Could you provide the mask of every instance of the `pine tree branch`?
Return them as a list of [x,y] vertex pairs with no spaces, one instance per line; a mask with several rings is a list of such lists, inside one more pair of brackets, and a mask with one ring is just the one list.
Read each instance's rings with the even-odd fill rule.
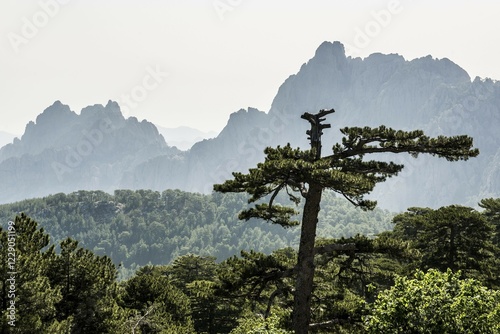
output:
[[[419,130],[404,132],[381,126],[377,128],[370,128],[348,127],[341,129],[341,132],[347,136],[342,139],[342,146],[338,144],[333,148],[334,154],[327,157],[336,160],[356,156],[361,156],[372,153],[408,153],[415,157],[420,153],[426,153],[443,157],[450,161],[466,160],[470,157],[476,157],[479,153],[479,149],[472,149],[473,141],[471,137],[464,135],[450,137],[440,136],[433,138],[424,135],[423,131]],[[367,146],[375,142],[377,145]]]
[[355,206],[359,206],[359,203],[358,203],[353,200],[343,192],[340,192],[342,196],[346,199],[352,204]]
[[264,317],[266,320],[269,316],[271,311],[272,305],[274,302],[274,301],[278,295],[283,294],[283,288],[279,288],[274,291],[273,292],[269,298],[267,305],[266,311],[265,312]]
[[285,183],[282,183],[276,187],[273,191],[273,195],[271,197],[269,201],[269,208],[272,208],[273,204],[274,201],[276,197],[281,190],[285,185]]

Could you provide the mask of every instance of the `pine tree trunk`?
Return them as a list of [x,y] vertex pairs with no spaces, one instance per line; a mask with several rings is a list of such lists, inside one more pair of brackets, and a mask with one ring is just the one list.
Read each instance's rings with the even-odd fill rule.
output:
[[454,272],[456,272],[456,263],[455,259],[456,251],[456,243],[455,239],[456,235],[456,229],[454,223],[452,223],[450,227],[450,240],[448,262],[448,268],[449,268]]
[[294,300],[293,327],[296,334],[307,334],[310,321],[310,308],[314,274],[315,269],[314,262],[314,249],[319,210],[322,193],[322,186],[315,184],[310,184],[304,207],[301,229],[301,233],[298,257],[297,270],[297,277]]

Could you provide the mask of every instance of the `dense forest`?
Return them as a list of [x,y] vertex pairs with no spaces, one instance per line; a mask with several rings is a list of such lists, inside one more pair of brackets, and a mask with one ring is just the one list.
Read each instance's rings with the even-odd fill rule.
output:
[[[170,262],[140,267],[129,279],[119,281],[117,267],[107,255],[100,255],[84,247],[76,239],[66,238],[55,245],[46,229],[23,213],[5,225],[0,234],[2,287],[0,297],[4,312],[1,324],[3,333],[245,333],[289,333],[297,250],[292,247],[282,247],[267,254],[259,251],[245,251],[221,261],[212,256],[193,254],[178,255]],[[358,235],[348,238],[318,239],[312,308],[311,333],[500,333],[500,293],[499,264],[500,199],[486,199],[481,201],[482,212],[464,206],[449,206],[435,210],[427,208],[412,208],[392,218],[393,229],[370,238]],[[190,205],[211,203],[212,198],[172,191],[162,195],[152,192],[121,192],[122,198],[144,198],[146,193],[161,198],[175,195],[191,199]],[[42,212],[47,204],[66,208],[68,213],[78,207],[70,198],[76,198],[77,194],[30,201]],[[102,193],[84,193],[94,197],[95,209],[114,198]],[[60,223],[52,227],[61,234],[66,232]],[[80,235],[89,238],[80,226]],[[178,210],[184,205],[177,203]]]
[[[149,190],[118,190],[111,195],[101,191],[79,191],[66,195],[62,193],[38,199],[32,199],[0,206],[0,220],[4,225],[17,214],[23,212],[36,221],[51,237],[51,241],[56,245],[69,236],[79,241],[79,244],[97,255],[108,255],[120,270],[120,278],[127,278],[138,268],[148,264],[157,265],[170,263],[181,255],[192,254],[215,257],[219,261],[238,254],[242,250],[253,250],[267,254],[280,248],[296,246],[298,241],[298,229],[294,227],[286,229],[256,220],[245,222],[238,220],[238,212],[248,204],[245,196],[240,194],[221,194],[203,195],[174,190],[167,190],[161,193]],[[370,236],[391,229],[392,213],[378,209],[371,212],[366,212],[353,207],[332,193],[326,193],[322,209],[319,236],[329,238],[349,237],[358,234]]]

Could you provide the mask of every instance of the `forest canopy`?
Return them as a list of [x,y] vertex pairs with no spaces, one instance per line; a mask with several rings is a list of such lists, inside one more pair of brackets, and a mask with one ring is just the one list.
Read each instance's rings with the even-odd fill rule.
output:
[[[127,279],[119,281],[117,267],[107,255],[98,255],[82,246],[78,240],[66,238],[55,244],[45,229],[28,216],[20,214],[10,224],[16,228],[16,246],[9,245],[9,229],[0,229],[0,256],[5,260],[11,246],[18,255],[16,266],[16,328],[8,324],[6,307],[0,327],[13,333],[231,333],[291,333],[290,317],[293,303],[293,285],[297,250],[289,246],[266,253],[247,250],[218,262],[215,257],[190,254],[179,256],[169,263],[142,266]],[[311,333],[400,333],[402,327],[409,333],[420,333],[432,329],[445,333],[497,333],[500,316],[499,278],[500,270],[497,230],[499,225],[500,199],[485,199],[480,203],[484,210],[480,212],[462,206],[451,206],[438,209],[413,208],[393,218],[394,229],[369,238],[360,235],[349,238],[318,239],[315,261],[317,270],[314,280]],[[4,306],[10,302],[7,285],[9,274],[8,261],[2,261],[0,268],[0,301]],[[423,246],[426,242],[448,250],[445,254],[455,260],[453,268],[445,268],[442,263],[439,248]],[[474,235],[468,233],[471,224],[481,229]],[[455,246],[444,236],[456,233]]]
[[[129,277],[137,268],[149,264],[156,265],[170,263],[179,256],[191,253],[206,256],[213,256],[220,261],[237,254],[242,250],[254,250],[268,254],[277,249],[297,245],[299,231],[295,228],[284,229],[256,220],[244,223],[238,220],[238,212],[247,205],[245,196],[240,194],[220,194],[204,195],[176,190],[167,190],[162,193],[150,190],[116,190],[113,195],[100,191],[80,191],[68,194],[60,193],[42,198],[26,200],[0,206],[0,221],[5,223],[14,219],[15,215],[22,212],[34,219],[50,234],[52,243],[56,244],[70,236],[79,241],[80,245],[92,251],[96,254],[109,256],[115,265],[120,266],[120,278]],[[319,236],[327,238],[349,237],[358,234],[371,236],[391,228],[392,213],[378,209],[372,212],[364,212],[351,206],[342,199],[335,197],[333,193],[326,193],[322,209]]]

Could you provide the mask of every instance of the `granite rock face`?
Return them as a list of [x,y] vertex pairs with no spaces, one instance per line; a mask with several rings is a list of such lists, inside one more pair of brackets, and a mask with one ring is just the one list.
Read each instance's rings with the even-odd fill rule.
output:
[[400,211],[412,206],[427,206],[435,208],[445,205],[456,204],[475,206],[482,197],[500,197],[500,83],[490,79],[471,78],[463,69],[448,59],[436,59],[428,56],[409,61],[396,54],[373,54],[364,59],[347,57],[343,45],[338,42],[323,42],[314,56],[281,85],[268,113],[252,108],[242,109],[230,115],[227,125],[217,137],[196,143],[189,151],[182,152],[167,145],[153,124],[133,118],[124,119],[116,102],[110,102],[105,106],[97,105],[86,108],[78,115],[58,101],[44,111],[34,123],[29,123],[22,138],[0,149],[0,188],[5,190],[0,196],[0,202],[82,189],[98,189],[109,191],[119,188],[164,190],[171,188],[210,194],[213,185],[231,177],[233,171],[245,171],[262,161],[264,147],[290,144],[308,149],[306,131],[309,124],[300,118],[301,113],[333,108],[337,111],[327,118],[332,127],[323,132],[323,155],[328,155],[333,144],[341,139],[338,129],[347,126],[386,126],[404,130],[421,129],[430,135],[470,135],[481,152],[480,156],[465,162],[447,162],[437,158],[422,156],[417,159],[402,155],[380,157],[402,163],[406,166],[400,175],[378,186],[372,195],[383,208]]

